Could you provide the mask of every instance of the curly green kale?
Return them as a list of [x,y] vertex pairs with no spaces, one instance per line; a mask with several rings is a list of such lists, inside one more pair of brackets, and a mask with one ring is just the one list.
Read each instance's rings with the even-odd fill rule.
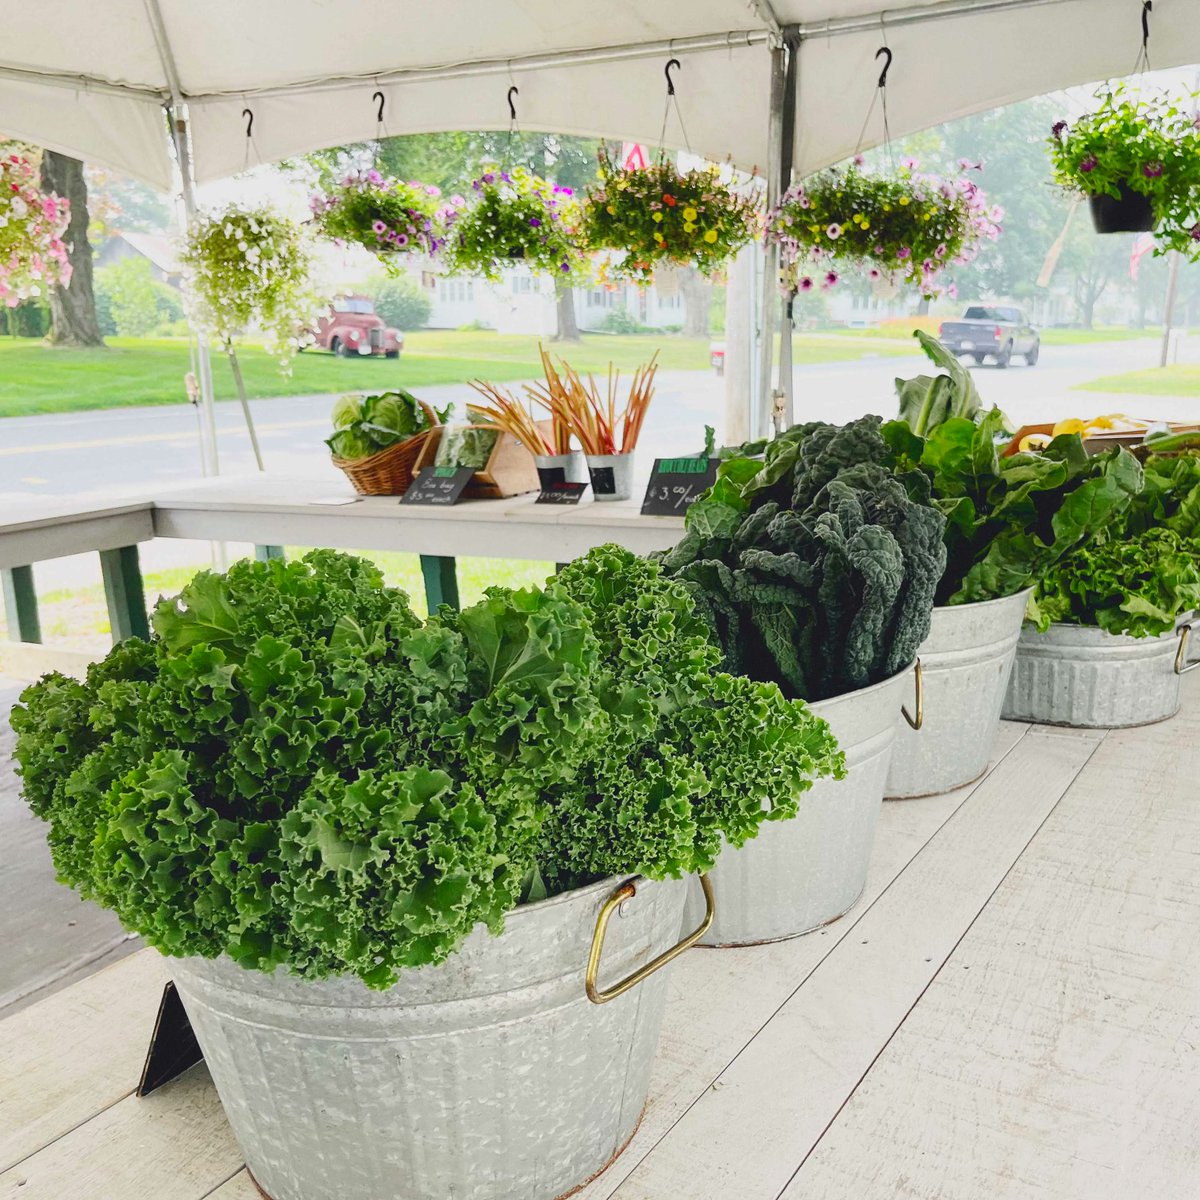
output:
[[18,768],[31,809],[45,821],[57,874],[168,955],[220,956],[261,971],[282,965],[306,979],[353,973],[373,988],[388,988],[402,970],[445,960],[478,923],[496,932],[538,878],[566,888],[605,874],[678,875],[709,864],[722,838],[743,839],[820,773],[839,770],[840,758],[824,724],[771,689],[748,698],[715,669],[720,657],[686,589],[628,552],[606,546],[574,564],[546,589],[491,590],[480,604],[421,623],[370,563],[326,550],[295,562],[237,563],[225,574],[201,573],[175,598],[157,604],[151,641],[124,641],[80,683],[54,674],[27,689],[13,714]]
[[685,585],[663,575],[658,565],[615,546],[604,546],[564,568],[555,584],[585,608],[603,649],[595,682],[613,717],[607,749],[569,783],[550,789],[539,866],[542,877],[555,888],[571,887],[612,874],[636,872],[659,878],[710,868],[723,840],[742,845],[773,812],[794,814],[795,799],[818,775],[839,771],[843,763],[826,725],[798,702],[785,700],[776,687],[717,673],[720,657]]

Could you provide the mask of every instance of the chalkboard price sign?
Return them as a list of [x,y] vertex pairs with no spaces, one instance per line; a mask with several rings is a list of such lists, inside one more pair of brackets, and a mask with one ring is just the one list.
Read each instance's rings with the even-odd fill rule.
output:
[[400,504],[443,506],[456,504],[475,473],[472,467],[432,466],[423,468],[401,499]]
[[548,486],[543,486],[535,504],[564,505],[577,505],[580,501],[589,484],[581,482],[570,482],[565,480],[551,482]]
[[641,509],[642,515],[683,515],[688,507],[715,482],[719,459],[693,456],[680,458],[656,459]]

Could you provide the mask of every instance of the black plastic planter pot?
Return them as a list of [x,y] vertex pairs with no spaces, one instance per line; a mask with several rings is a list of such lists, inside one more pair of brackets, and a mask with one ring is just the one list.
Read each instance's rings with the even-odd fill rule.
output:
[[1105,194],[1092,194],[1089,199],[1094,228],[1098,233],[1105,234],[1154,231],[1156,221],[1152,203],[1149,197],[1121,183],[1119,199]]

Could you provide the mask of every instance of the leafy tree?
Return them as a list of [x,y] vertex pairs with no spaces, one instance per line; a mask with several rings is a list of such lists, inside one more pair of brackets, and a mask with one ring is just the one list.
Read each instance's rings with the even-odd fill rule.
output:
[[41,158],[41,186],[69,200],[71,207],[70,222],[65,239],[73,272],[68,287],[56,287],[50,290],[52,325],[49,340],[58,347],[95,347],[104,345],[98,324],[93,287],[93,254],[88,235],[89,218],[87,185],[84,175],[84,165],[80,160],[49,150],[43,150]]

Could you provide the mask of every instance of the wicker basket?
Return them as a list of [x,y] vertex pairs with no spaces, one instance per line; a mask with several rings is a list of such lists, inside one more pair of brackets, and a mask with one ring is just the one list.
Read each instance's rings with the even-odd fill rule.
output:
[[412,484],[421,455],[431,437],[441,430],[435,412],[426,403],[418,401],[431,427],[407,439],[366,458],[347,460],[332,455],[332,463],[345,473],[359,495],[402,496]]

